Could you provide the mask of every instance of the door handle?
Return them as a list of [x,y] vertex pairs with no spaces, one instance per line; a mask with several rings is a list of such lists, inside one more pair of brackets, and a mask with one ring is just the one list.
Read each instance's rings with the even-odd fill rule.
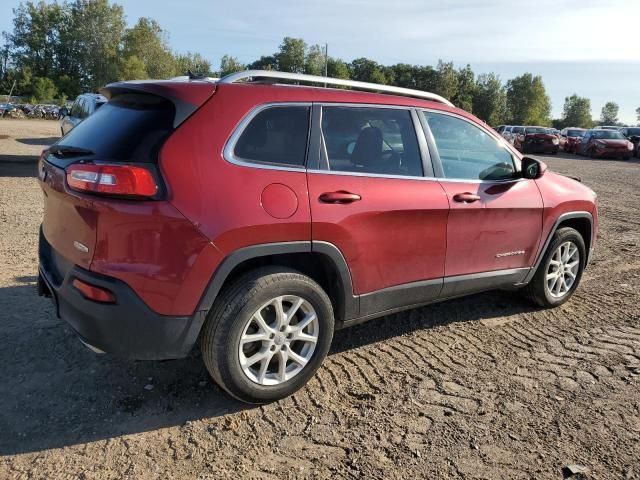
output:
[[471,203],[480,200],[481,198],[479,195],[468,192],[463,192],[465,193],[459,193],[454,195],[453,198],[454,201],[464,203]]
[[344,191],[337,191],[335,192],[325,192],[319,196],[319,200],[324,203],[337,204],[346,204],[361,200],[361,196],[360,195]]

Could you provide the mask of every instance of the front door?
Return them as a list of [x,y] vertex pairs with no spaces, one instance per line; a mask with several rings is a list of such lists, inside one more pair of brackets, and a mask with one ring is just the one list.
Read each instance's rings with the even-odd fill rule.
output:
[[[339,249],[347,262],[352,278],[354,295],[360,295],[360,315],[384,311],[404,305],[429,301],[437,297],[441,290],[446,248],[446,221],[449,208],[447,198],[438,181],[425,178],[424,171],[430,164],[423,164],[418,139],[424,133],[417,129],[411,109],[347,106],[322,106],[322,119],[315,131],[319,138],[319,166],[308,171],[308,181],[312,221],[312,237],[314,242],[329,242]],[[402,293],[392,288],[403,284]]]
[[423,112],[427,134],[433,148],[432,154],[450,205],[450,211],[447,228],[447,252],[445,266],[445,287],[442,293],[447,296],[485,289],[489,286],[517,283],[533,263],[541,234],[543,206],[541,195],[534,180],[515,178],[516,167],[513,156],[501,140],[470,121],[457,116],[432,112]]

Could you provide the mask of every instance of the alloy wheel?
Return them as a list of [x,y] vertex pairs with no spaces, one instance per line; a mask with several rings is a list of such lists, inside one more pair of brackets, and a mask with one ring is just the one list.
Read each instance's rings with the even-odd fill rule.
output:
[[284,295],[272,299],[261,306],[250,318],[244,328],[238,347],[239,362],[243,372],[252,382],[262,385],[279,385],[289,380],[301,372],[313,356],[319,336],[319,323],[316,312],[311,304],[303,298],[293,295]]
[[545,287],[550,296],[557,299],[566,295],[575,283],[578,274],[580,263],[580,255],[578,247],[572,241],[567,241],[558,246],[551,258],[547,269]]

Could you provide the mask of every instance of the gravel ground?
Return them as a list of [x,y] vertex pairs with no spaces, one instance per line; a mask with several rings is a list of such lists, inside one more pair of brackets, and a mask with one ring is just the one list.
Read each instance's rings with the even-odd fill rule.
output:
[[[54,316],[51,303],[35,295],[37,231],[42,210],[34,163],[0,163],[0,365],[0,478],[109,478],[419,478],[563,478],[562,467],[576,463],[587,468],[586,478],[640,478],[640,248],[640,163],[546,156],[551,169],[579,176],[599,194],[601,217],[600,238],[594,262],[586,272],[579,290],[568,304],[553,310],[538,310],[514,293],[492,292],[397,314],[336,333],[330,357],[305,389],[278,403],[251,409],[230,399],[209,380],[197,351],[185,360],[166,362],[128,362],[96,356],[80,344],[67,326]],[[23,140],[0,139],[0,159],[38,154],[41,144],[56,136],[57,122],[10,121],[0,121],[0,132]],[[34,147],[16,155],[15,145]]]

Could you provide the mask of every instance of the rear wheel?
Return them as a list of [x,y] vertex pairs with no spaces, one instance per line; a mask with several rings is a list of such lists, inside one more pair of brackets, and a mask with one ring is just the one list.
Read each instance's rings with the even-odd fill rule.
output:
[[329,298],[320,286],[310,278],[296,271],[284,268],[266,267],[242,275],[224,290],[216,301],[202,332],[201,348],[205,365],[216,383],[237,399],[245,402],[258,404],[274,401],[290,395],[303,386],[314,374],[326,356],[331,343],[334,327],[333,311]]
[[557,230],[531,282],[525,287],[524,291],[528,298],[539,305],[546,308],[558,306],[564,303],[571,297],[578,286],[584,269],[586,258],[586,251],[584,241],[581,235],[573,228],[565,227]]

